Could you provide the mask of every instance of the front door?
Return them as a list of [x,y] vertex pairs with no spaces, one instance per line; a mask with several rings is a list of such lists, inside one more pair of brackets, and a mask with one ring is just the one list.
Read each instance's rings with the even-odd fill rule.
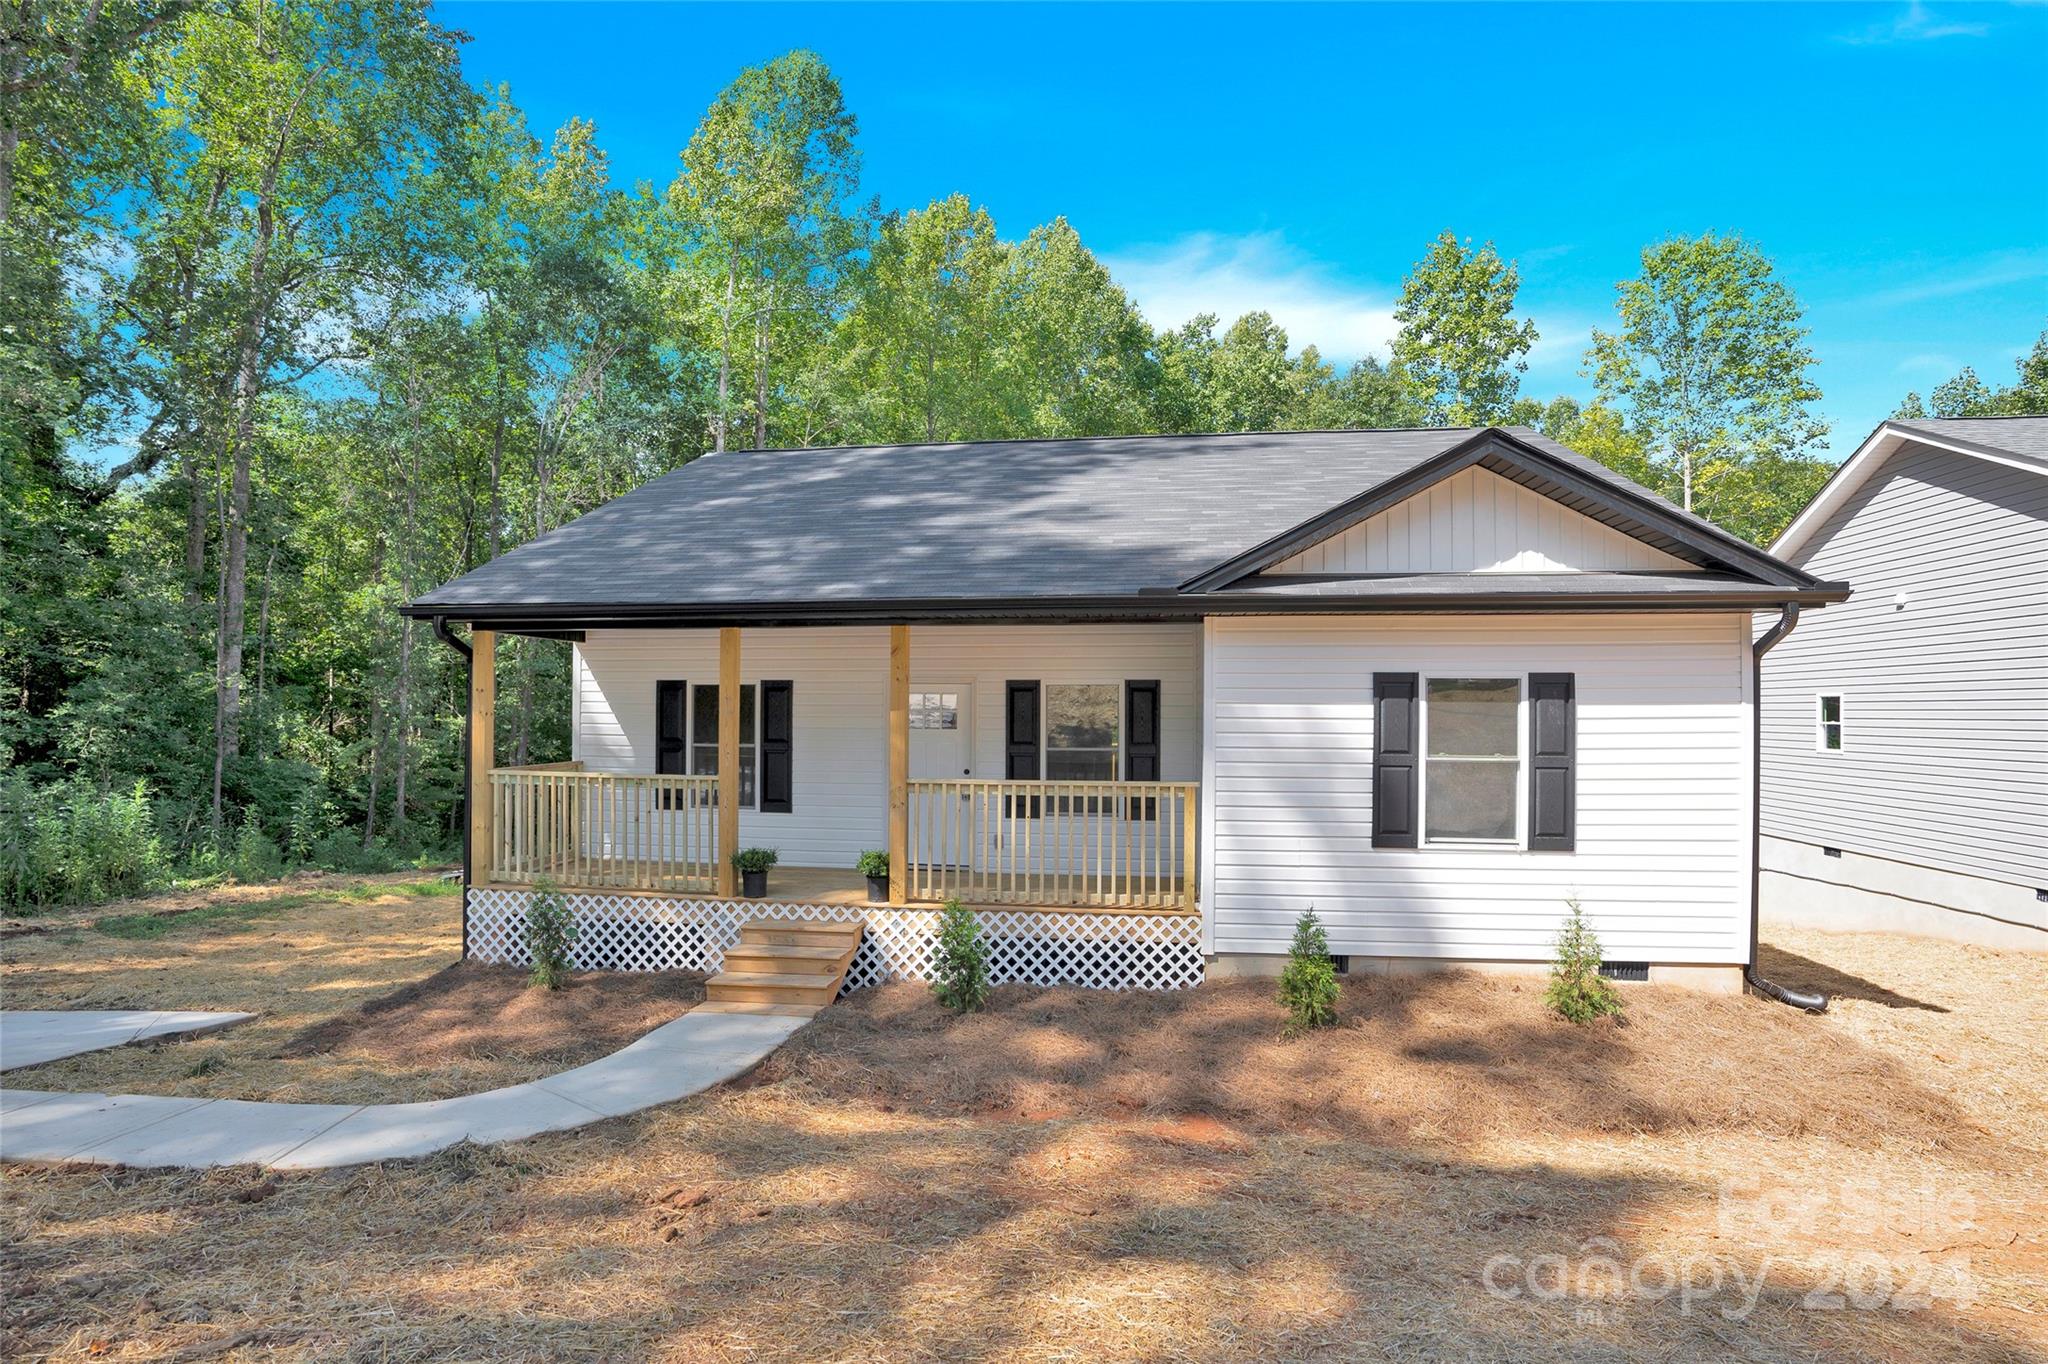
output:
[[[972,776],[972,685],[942,682],[913,682],[909,694],[910,774],[913,781],[961,780]],[[971,807],[965,791],[948,797],[921,796],[912,801],[910,837],[919,859],[934,865],[969,866],[978,856],[978,837],[965,817]]]

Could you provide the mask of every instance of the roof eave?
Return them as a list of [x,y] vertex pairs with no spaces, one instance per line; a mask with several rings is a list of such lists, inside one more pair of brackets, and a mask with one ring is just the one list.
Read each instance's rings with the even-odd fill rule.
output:
[[1848,599],[1850,588],[1846,583],[1818,583],[1810,588],[1736,584],[1706,592],[1661,593],[1604,590],[1591,592],[1376,593],[1294,597],[1254,591],[1194,593],[1158,592],[1099,597],[913,598],[865,601],[690,603],[514,603],[458,605],[417,601],[399,608],[406,617],[466,622],[473,626],[520,633],[607,628],[686,628],[911,623],[1063,623],[1081,621],[1195,620],[1208,615],[1357,614],[1494,614],[1589,611],[1714,611],[1762,609],[1789,602],[1819,606]]

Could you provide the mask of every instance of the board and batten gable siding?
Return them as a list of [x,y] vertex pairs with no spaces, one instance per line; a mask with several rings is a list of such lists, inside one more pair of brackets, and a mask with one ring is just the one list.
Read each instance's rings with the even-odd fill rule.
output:
[[[1674,963],[1741,963],[1747,958],[1752,781],[1748,616],[1736,613],[1650,615],[1216,618],[1207,627],[1208,878],[1204,895],[1215,952],[1284,953],[1297,915],[1313,904],[1337,954],[1528,961],[1548,958],[1569,897],[1582,902],[1610,959]],[[1372,845],[1373,673],[1479,676],[1569,671],[1575,678],[1577,705],[1577,843],[1573,852],[1459,848],[1375,849]]]
[[1697,571],[1692,565],[1501,476],[1474,465],[1265,570],[1271,574],[1486,573],[1634,571]]
[[[1854,584],[1852,599],[1809,614],[1764,660],[1762,829],[1767,835],[2037,888],[2048,887],[2048,477],[1918,444],[1899,448],[1800,548],[1792,560],[1813,574]],[[1816,697],[1842,695],[1844,744],[1839,752],[1820,752],[1816,740]]]
[[[793,809],[787,813],[741,812],[741,843],[776,848],[786,865],[850,868],[859,852],[886,846],[888,629],[880,626],[744,629],[741,642],[742,680],[788,679],[794,682]],[[1010,679],[1121,684],[1130,679],[1160,680],[1161,780],[1189,782],[1200,777],[1200,625],[1192,624],[1083,626],[914,626],[911,631],[912,685],[972,684],[975,710],[971,720],[973,777],[1000,780],[1004,770],[1004,685]],[[715,684],[718,674],[718,631],[705,630],[591,630],[575,650],[573,755],[591,771],[654,772],[656,682],[666,679]]]

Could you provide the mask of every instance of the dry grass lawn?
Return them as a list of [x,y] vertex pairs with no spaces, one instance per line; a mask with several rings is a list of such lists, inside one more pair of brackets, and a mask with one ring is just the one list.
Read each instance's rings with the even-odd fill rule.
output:
[[[988,1014],[956,1021],[910,984],[864,993],[829,1011],[749,1076],[691,1101],[555,1137],[377,1167],[293,1176],[4,1169],[6,1358],[290,1360],[1888,1360],[2048,1360],[2048,1056],[2048,960],[1893,938],[1776,934],[1770,972],[1840,994],[1821,1020],[1763,1002],[1630,987],[1627,1025],[1576,1030],[1545,1016],[1534,985],[1458,974],[1349,983],[1339,1029],[1283,1043],[1265,982],[1234,982],[1161,997],[1004,988]],[[283,1041],[448,964],[453,902],[395,896],[299,905],[262,927],[109,945],[23,938],[4,944],[9,1001],[234,1006],[236,974],[263,974]],[[155,1052],[167,1077],[213,1042]],[[160,1087],[200,1093],[225,1070]]]

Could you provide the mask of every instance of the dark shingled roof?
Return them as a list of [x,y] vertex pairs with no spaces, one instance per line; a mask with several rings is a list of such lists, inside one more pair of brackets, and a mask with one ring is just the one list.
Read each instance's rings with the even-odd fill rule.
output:
[[[408,611],[461,618],[496,607],[559,615],[579,606],[621,607],[830,604],[887,601],[1110,598],[1174,592],[1188,580],[1470,441],[1475,429],[1428,429],[1069,439],[723,453],[702,457],[423,596]],[[1660,513],[1712,530],[1612,471],[1530,430],[1515,428],[1509,437]]]
[[2048,416],[2011,416],[2007,417],[1892,420],[1889,425],[1904,432],[1924,435],[1989,450],[2000,451],[2048,462]]

